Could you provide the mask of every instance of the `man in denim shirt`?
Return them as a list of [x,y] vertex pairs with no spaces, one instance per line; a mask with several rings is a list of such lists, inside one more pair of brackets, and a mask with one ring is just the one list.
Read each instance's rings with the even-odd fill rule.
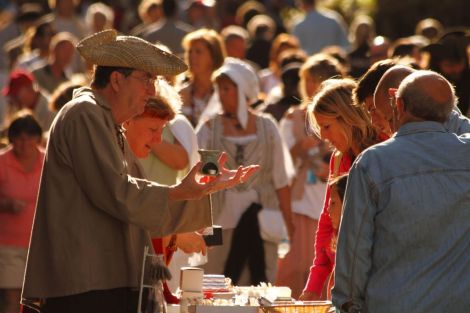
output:
[[447,131],[443,124],[448,118],[456,102],[455,92],[450,84],[439,74],[429,71],[416,71],[405,78],[398,89],[396,105],[393,110],[398,131],[391,139],[367,149],[358,157],[351,170],[346,193],[336,256],[335,285],[332,293],[335,306],[343,312],[428,312],[468,312],[470,305],[468,294],[470,287],[470,191],[470,133],[459,136]]

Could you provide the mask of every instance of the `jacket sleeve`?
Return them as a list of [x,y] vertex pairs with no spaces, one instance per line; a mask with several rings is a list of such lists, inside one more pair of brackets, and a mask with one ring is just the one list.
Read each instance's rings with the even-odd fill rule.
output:
[[[130,176],[127,170],[128,165],[119,146],[117,134],[114,125],[108,125],[100,109],[96,110],[88,109],[82,107],[80,112],[71,116],[64,125],[64,139],[66,146],[67,151],[62,154],[67,156],[64,160],[72,167],[76,179],[80,187],[91,203],[97,208],[121,220],[158,233],[164,235],[179,231],[190,231],[184,219],[195,220],[194,230],[209,222],[210,207],[205,207],[205,213],[196,217],[194,209],[186,209],[186,207],[195,208],[190,204],[189,206],[182,202],[170,209],[168,198],[168,187],[146,180]],[[131,153],[126,144],[124,144],[126,153]]]
[[332,299],[335,306],[340,308],[345,306],[343,305],[352,306],[359,310],[364,309],[365,290],[368,282],[368,278],[371,267],[371,255],[373,246],[374,228],[374,218],[376,210],[373,199],[373,194],[376,190],[375,186],[365,171],[357,162],[353,167],[349,174],[343,209],[343,215],[340,227],[336,257],[335,278],[335,285],[332,292]]

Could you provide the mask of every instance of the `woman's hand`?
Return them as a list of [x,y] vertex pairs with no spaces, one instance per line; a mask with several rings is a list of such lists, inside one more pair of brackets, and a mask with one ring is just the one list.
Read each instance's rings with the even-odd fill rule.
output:
[[299,300],[304,301],[315,301],[320,300],[321,296],[314,292],[304,291],[303,291],[299,298]]
[[202,252],[203,255],[206,255],[207,247],[203,238],[202,235],[195,232],[190,232],[186,233],[181,233],[177,235],[176,246],[184,252],[187,253],[197,253]]
[[[223,166],[227,159],[227,154],[223,151],[218,161],[219,161],[220,174],[214,177],[206,176],[201,176],[200,172],[202,165],[202,161],[196,164],[181,182],[181,183],[170,188],[169,195],[170,199],[175,200],[186,200],[199,199],[206,195],[219,191],[230,188],[247,181],[260,167],[259,165],[252,165],[245,167],[240,166],[237,170],[229,170]],[[198,175],[201,179],[197,179]]]

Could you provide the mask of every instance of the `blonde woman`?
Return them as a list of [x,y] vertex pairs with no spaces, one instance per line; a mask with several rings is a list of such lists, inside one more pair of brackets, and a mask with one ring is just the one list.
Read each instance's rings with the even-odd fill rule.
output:
[[[310,124],[315,132],[320,138],[329,142],[335,149],[330,162],[330,180],[348,172],[355,157],[365,149],[379,141],[377,133],[370,123],[370,118],[364,108],[352,102],[352,92],[356,85],[355,81],[348,79],[329,79],[322,83],[320,90],[313,100],[308,109],[308,116]],[[330,200],[330,187],[327,188],[323,210],[320,217],[315,242],[315,256],[305,288],[300,298],[304,300],[311,300],[320,299],[326,281],[333,271],[336,251],[336,240],[339,224],[332,222],[328,208]],[[331,278],[327,291],[329,297],[333,281]]]
[[193,126],[197,125],[202,114],[203,115],[209,102],[213,100],[214,89],[213,84],[211,79],[212,73],[222,65],[226,54],[224,45],[221,37],[216,31],[208,29],[201,29],[190,33],[185,36],[182,43],[185,51],[185,56],[186,62],[189,66],[189,81],[182,86],[180,92],[183,102],[182,113],[189,119]]
[[343,77],[343,70],[338,61],[326,54],[318,54],[308,58],[301,68],[299,88],[302,95],[303,102],[300,106],[290,109],[286,115],[280,122],[281,133],[289,149],[296,168],[296,176],[291,186],[293,221],[296,227],[296,231],[292,240],[289,253],[278,261],[278,272],[276,284],[291,287],[292,295],[295,299],[301,294],[309,274],[309,267],[315,255],[313,234],[316,233],[319,218],[322,210],[328,176],[328,166],[330,151],[325,142],[320,140],[317,136],[308,136],[306,129],[307,104],[318,91],[320,84],[325,80],[332,77]]

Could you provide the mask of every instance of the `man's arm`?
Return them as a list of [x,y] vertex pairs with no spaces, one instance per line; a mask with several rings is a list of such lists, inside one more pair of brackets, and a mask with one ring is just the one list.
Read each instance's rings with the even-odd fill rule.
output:
[[358,312],[364,309],[365,305],[365,296],[366,288],[372,263],[371,254],[373,245],[374,231],[374,218],[376,209],[372,198],[375,188],[371,180],[359,162],[354,165],[350,172],[343,207],[343,212],[338,241],[336,257],[335,280],[335,285],[332,291],[332,299],[335,306],[345,312]]

